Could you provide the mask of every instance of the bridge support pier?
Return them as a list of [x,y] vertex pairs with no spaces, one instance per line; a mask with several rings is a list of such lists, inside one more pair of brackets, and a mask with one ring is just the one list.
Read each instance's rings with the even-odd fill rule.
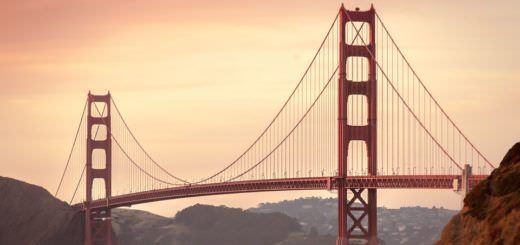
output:
[[[92,192],[94,184],[94,180],[100,180],[104,182],[105,197],[107,201],[111,196],[111,162],[112,158],[111,143],[111,101],[110,94],[104,95],[93,95],[89,93],[87,104],[87,135],[86,168],[86,187],[85,218],[84,245],[112,245],[111,209],[90,210],[89,204],[92,202]],[[94,150],[103,152],[102,157],[94,158]],[[103,108],[98,108],[99,104]]]
[[464,199],[467,194],[471,191],[470,180],[469,180],[472,174],[472,168],[469,164],[465,164],[463,169],[462,172],[460,184],[459,194],[461,194],[461,210],[464,206]]
[[[377,235],[377,208],[377,194],[376,189],[344,189],[342,198],[339,189],[338,192],[338,196],[339,212],[338,221],[341,225],[338,231],[347,231],[342,234],[338,235],[337,245],[348,245],[350,240],[362,240],[369,244],[378,244]],[[353,197],[348,197],[349,193]]]
[[[377,88],[375,54],[375,10],[372,6],[369,11],[348,11],[342,5],[339,15],[340,34],[339,53],[338,130],[339,135],[338,142],[338,230],[337,245],[346,245],[352,240],[363,240],[367,244],[373,245],[378,244],[377,233],[377,189],[347,189],[345,184],[348,180],[347,171],[347,161],[350,157],[357,160],[356,152],[349,153],[349,144],[353,141],[364,141],[367,151],[367,171],[369,176],[377,176]],[[368,117],[365,125],[349,125],[347,118],[347,108],[348,98],[352,95],[361,95],[367,98],[368,106]],[[346,79],[348,57],[355,58],[365,58],[368,62],[367,81],[355,81]],[[361,27],[352,25],[346,25],[350,22],[363,22],[369,26],[369,38],[362,41],[367,45],[357,45],[355,41],[362,34],[361,30],[349,30]],[[352,43],[347,42],[346,33],[356,33],[350,38]],[[363,111],[355,111],[350,114],[359,114],[363,115]]]
[[470,188],[470,183],[469,179],[472,174],[472,168],[469,164],[465,164],[464,167],[463,171],[462,169],[461,182],[461,192],[463,196],[467,195],[471,189]]

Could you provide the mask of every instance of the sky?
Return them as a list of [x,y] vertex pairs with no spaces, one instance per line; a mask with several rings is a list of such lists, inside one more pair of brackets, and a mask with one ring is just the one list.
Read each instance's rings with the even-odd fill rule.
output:
[[[147,150],[168,169],[180,176],[205,176],[222,166],[214,163],[228,162],[258,135],[282,104],[310,61],[337,12],[341,2],[305,0],[295,1],[135,1],[0,0],[0,135],[0,174],[42,186],[53,193],[63,169],[86,95],[89,90],[102,93],[110,90],[130,126]],[[516,0],[493,1],[415,1],[409,0],[387,1],[358,1],[345,1],[346,8],[368,9],[372,3],[425,84],[457,124],[492,162],[498,163],[509,147],[520,139],[520,84],[519,48],[516,44],[520,37],[520,2]],[[178,210],[196,203],[203,203],[248,208],[262,202],[309,196],[334,196],[329,192],[309,191],[305,192],[263,193],[192,198],[134,206],[171,217]],[[441,206],[458,209],[461,197],[451,191],[404,191],[379,191],[379,205],[395,208],[402,206]]]

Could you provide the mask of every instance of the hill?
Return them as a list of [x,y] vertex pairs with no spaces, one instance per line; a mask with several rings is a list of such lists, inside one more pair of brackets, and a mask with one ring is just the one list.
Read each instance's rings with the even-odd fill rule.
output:
[[0,176],[0,244],[4,245],[19,244],[64,245],[77,244],[81,244],[83,231],[83,221],[82,216],[77,213],[67,204],[55,198],[47,191],[41,187],[13,179]]
[[172,244],[179,245],[241,245],[245,244],[252,245],[279,244],[291,237],[304,237],[300,226],[296,220],[280,213],[265,214],[253,213],[236,208],[220,207],[198,204],[187,208],[177,213],[174,218],[168,218],[137,210],[117,209],[113,211],[113,226],[119,244],[131,245],[146,244],[168,245]]
[[485,180],[479,183],[464,199],[464,207],[459,214],[453,217],[443,230],[441,240],[436,244],[520,244],[520,143],[516,143],[507,153],[501,162],[499,167],[493,171],[491,175]]
[[[397,209],[393,209],[378,207],[378,235],[383,244],[408,244],[412,245],[428,244],[432,244],[439,239],[442,228],[445,226],[456,212],[442,208],[404,207]],[[337,199],[333,198],[321,198],[313,197],[275,203],[265,203],[261,204],[256,208],[249,209],[250,211],[263,213],[276,212],[280,212],[299,220],[304,230],[309,233],[311,229],[315,229],[320,235],[335,235],[337,232]]]

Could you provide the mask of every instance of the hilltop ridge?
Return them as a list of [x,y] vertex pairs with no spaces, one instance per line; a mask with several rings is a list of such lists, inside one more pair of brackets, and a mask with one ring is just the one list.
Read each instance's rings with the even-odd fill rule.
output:
[[488,178],[477,185],[473,189],[464,199],[464,207],[459,214],[455,215],[443,230],[441,238],[437,243],[438,245],[443,244],[520,244],[520,142],[514,145],[505,155],[498,168],[494,170]]

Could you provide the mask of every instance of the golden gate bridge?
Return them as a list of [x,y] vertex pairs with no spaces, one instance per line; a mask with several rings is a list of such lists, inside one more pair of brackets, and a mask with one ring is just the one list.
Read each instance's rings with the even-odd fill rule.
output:
[[136,204],[190,197],[236,193],[303,190],[336,190],[338,197],[338,245],[348,244],[354,238],[369,244],[377,244],[377,189],[453,189],[465,192],[488,175],[494,167],[446,113],[424,84],[403,54],[373,6],[367,11],[347,10],[342,5],[305,72],[280,109],[255,140],[228,163],[214,163],[223,166],[220,171],[195,181],[175,175],[174,170],[167,170],[148,153],[130,129],[110,93],[103,95],[88,94],[70,153],[55,195],[67,201],[85,214],[84,244],[113,244],[111,221],[111,209]]

